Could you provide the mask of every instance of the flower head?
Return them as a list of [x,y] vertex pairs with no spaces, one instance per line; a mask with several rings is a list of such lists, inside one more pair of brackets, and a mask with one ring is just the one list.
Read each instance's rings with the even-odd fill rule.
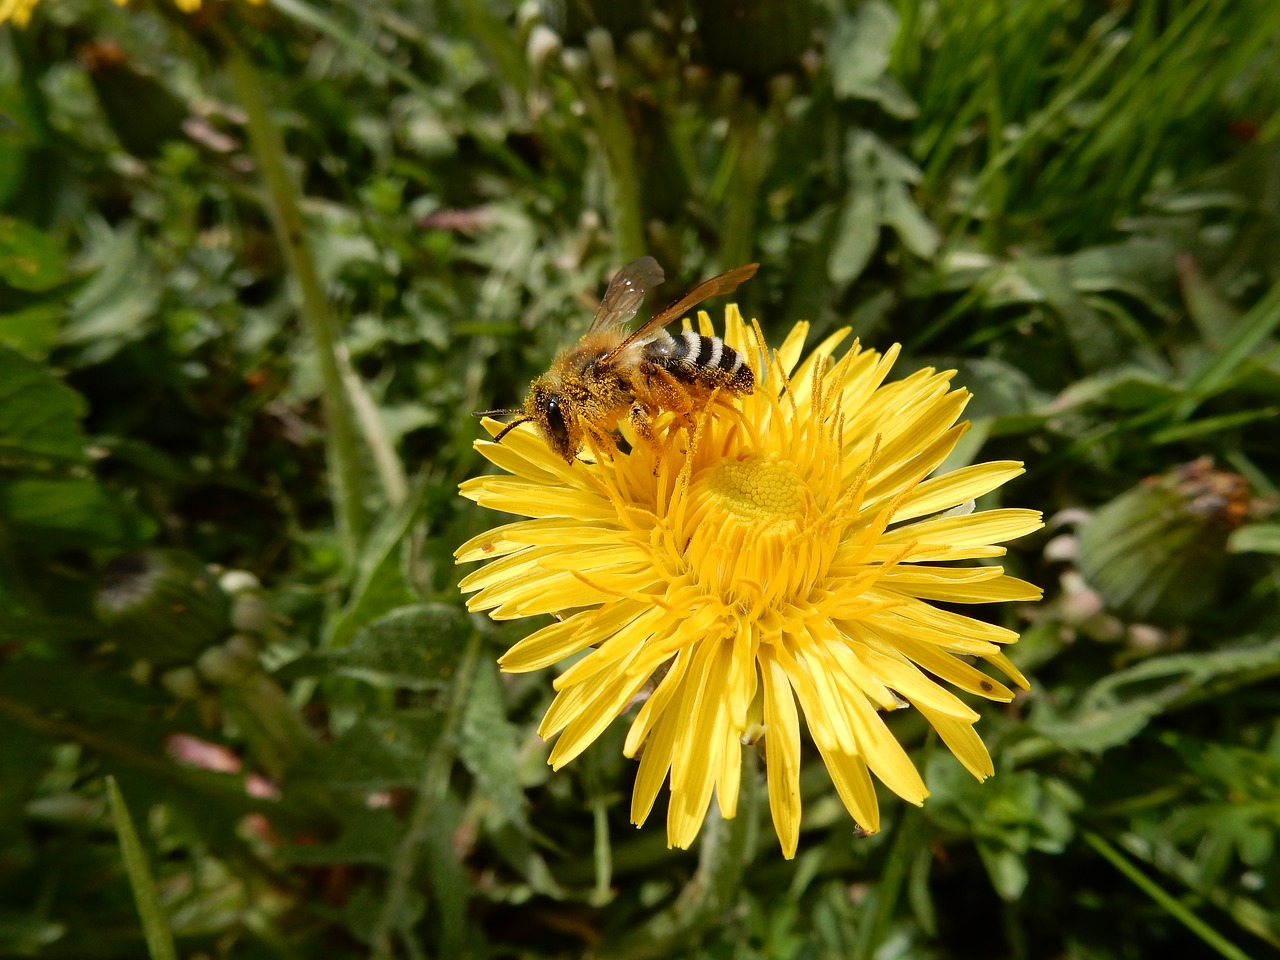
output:
[[26,26],[30,19],[32,13],[39,0],[0,0],[0,23],[11,21],[21,27]]
[[[801,716],[850,815],[869,833],[880,827],[873,777],[917,805],[929,792],[880,712],[913,705],[979,780],[994,772],[989,755],[972,727],[979,715],[939,681],[992,700],[1009,701],[1013,692],[969,662],[984,658],[1022,687],[1027,683],[1001,650],[1016,633],[935,605],[1039,599],[1040,590],[994,566],[950,563],[1001,556],[1000,543],[1039,528],[1039,513],[1017,509],[955,511],[1022,472],[1018,462],[979,463],[929,479],[968,427],[957,422],[969,395],[948,385],[952,373],[926,369],[886,384],[897,347],[884,354],[854,346],[834,359],[847,330],[831,335],[800,362],[808,325],[799,323],[776,353],[765,355],[761,333],[728,308],[725,341],[756,362],[758,389],[738,403],[712,402],[692,430],[660,421],[660,443],[566,465],[530,430],[515,430],[500,444],[477,442],[479,452],[510,474],[469,479],[460,491],[483,506],[532,518],[493,529],[458,548],[457,561],[492,560],[462,580],[471,607],[501,620],[553,613],[564,617],[518,642],[499,662],[508,671],[533,671],[585,653],[560,674],[540,734],[557,738],[549,759],[557,769],[578,755],[638,698],[624,753],[641,758],[630,815],[642,824],[669,778],[668,841],[683,848],[694,841],[714,793],[726,818],[736,811],[743,743],[762,729],[771,813],[785,855],[794,856],[799,836]],[[703,334],[712,333],[706,313],[698,317]]]
[[[24,27],[29,23],[32,12],[41,0],[0,0],[0,23],[11,21],[20,27]],[[193,13],[201,8],[201,0],[173,0],[174,4],[184,13]],[[250,4],[261,5],[266,0],[249,0]],[[119,6],[126,5],[127,0],[113,0]]]

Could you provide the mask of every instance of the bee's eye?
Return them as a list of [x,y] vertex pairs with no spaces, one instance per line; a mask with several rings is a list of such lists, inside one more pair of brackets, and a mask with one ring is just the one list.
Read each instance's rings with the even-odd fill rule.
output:
[[563,410],[557,398],[553,396],[548,399],[546,406],[546,416],[548,427],[553,437],[561,444],[568,444],[568,432]]

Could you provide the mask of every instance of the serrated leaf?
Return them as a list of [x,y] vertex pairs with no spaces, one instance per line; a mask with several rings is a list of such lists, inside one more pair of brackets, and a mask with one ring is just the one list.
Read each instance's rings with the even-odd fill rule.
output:
[[86,410],[86,404],[80,396],[50,373],[40,364],[7,347],[0,346],[0,452],[8,457],[17,453],[81,463],[86,462],[84,435],[79,422]]
[[1126,355],[1114,327],[1103,314],[1091,307],[1072,284],[1065,262],[1059,257],[1026,257],[1016,261],[1010,266],[1036,293],[1039,300],[1054,311],[1060,320],[1063,332],[1081,366],[1089,372],[1113,366],[1118,359]]
[[388,867],[393,863],[395,848],[403,829],[394,811],[386,808],[370,808],[363,806],[343,812],[342,832],[334,842],[326,844],[298,844],[280,847],[279,855],[289,863],[311,866],[322,866],[334,864],[369,864]]
[[[1155,658],[1109,676],[1090,687],[1070,711],[1056,712],[1048,700],[1039,700],[1030,722],[1038,732],[1063,748],[1098,753],[1128,742],[1152,720],[1188,697],[1203,695],[1207,686],[1219,691],[1234,689],[1280,674],[1280,640],[1261,644],[1203,653],[1182,654]],[[1127,687],[1143,692],[1128,696]]]
[[846,165],[852,177],[856,165],[873,172],[877,178],[883,181],[897,181],[910,185],[919,185],[923,180],[922,171],[910,158],[881,138],[869,132],[861,130],[854,132],[846,158]]
[[37,304],[0,316],[0,346],[10,347],[31,358],[44,359],[57,341],[58,333],[65,311],[59,303],[48,302]]
[[62,248],[54,239],[30,224],[7,216],[0,216],[0,281],[16,289],[28,291],[48,290],[65,280],[65,256]]
[[358,631],[349,645],[328,654],[334,672],[383,687],[401,687],[419,690],[440,690],[447,687],[452,678],[465,641],[472,629],[469,619],[459,608],[440,603],[424,603],[399,608],[373,621]]
[[1073,288],[1081,293],[1122,293],[1139,301],[1157,316],[1169,316],[1173,311],[1176,277],[1173,267],[1176,249],[1168,240],[1134,236],[1122,243],[1090,247],[1063,257],[1062,261]]
[[95,360],[103,360],[129,340],[142,336],[146,331],[148,321],[157,315],[163,291],[149,261],[143,255],[136,228],[127,225],[114,233],[101,226],[94,232],[93,258],[100,269],[71,302],[71,320],[62,331],[61,340],[68,345],[94,344]]
[[882,217],[886,225],[892,227],[908,250],[921,259],[932,259],[941,243],[940,234],[919,208],[910,195],[904,182],[899,179],[884,184],[882,191]]
[[393,511],[383,516],[364,544],[357,563],[356,581],[351,599],[340,616],[335,618],[332,629],[325,642],[325,647],[342,648],[347,644],[356,630],[371,620],[412,601],[414,597],[407,582],[401,562],[406,535],[415,521],[426,488],[423,483],[414,487],[409,497]]
[[7,481],[0,480],[0,516],[13,526],[15,533],[29,539],[38,537],[44,540],[46,546],[55,546],[63,540],[81,545],[106,545],[123,543],[138,538],[143,532],[145,525],[140,517],[127,510],[123,504],[111,498],[97,482],[90,479],[24,478]]
[[827,271],[832,283],[841,286],[849,284],[861,274],[877,248],[880,237],[879,205],[875,196],[869,191],[853,190],[843,206],[837,227],[835,239],[827,260]]
[[955,383],[971,391],[974,397],[966,408],[966,417],[973,419],[1008,417],[1028,414],[1047,400],[1024,371],[998,358],[943,357],[929,362],[940,369],[953,368],[957,371]]
[[368,716],[358,721],[324,749],[301,763],[290,774],[290,785],[313,784],[332,789],[375,791],[417,785],[421,780],[424,767],[444,727],[443,714],[433,710],[401,710],[385,716]]
[[[319,913],[341,923],[353,935],[366,942],[371,942],[377,929],[377,921],[386,899],[370,886],[366,885],[357,888],[349,900],[340,907],[320,910]],[[396,930],[408,930],[421,920],[426,911],[426,902],[422,894],[412,889],[406,889],[400,899],[401,911],[394,924]]]
[[479,793],[493,804],[493,809],[500,819],[509,823],[524,824],[526,816],[526,801],[520,785],[519,762],[516,731],[507,720],[497,666],[492,661],[483,660],[478,664],[474,681],[469,691],[459,735],[459,756],[463,763],[476,779]]
[[76,715],[103,725],[114,720],[141,720],[165,705],[168,699],[157,689],[141,685],[127,676],[109,672],[66,658],[41,659],[33,656],[7,661],[0,673],[0,693],[39,710],[65,710],[71,707]]
[[911,120],[919,116],[919,107],[908,91],[893,77],[886,74],[877,78],[866,93],[867,98],[878,104],[889,115],[902,120]]
[[877,0],[859,4],[853,13],[839,18],[831,31],[828,43],[832,87],[838,97],[874,99],[876,81],[884,74],[889,64],[895,39],[899,26],[899,16],[890,6]]

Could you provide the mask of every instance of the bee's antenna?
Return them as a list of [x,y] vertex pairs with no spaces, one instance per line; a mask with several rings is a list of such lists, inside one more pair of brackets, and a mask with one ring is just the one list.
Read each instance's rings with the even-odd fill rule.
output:
[[518,414],[522,412],[520,409],[492,409],[494,410],[479,411],[473,412],[472,416],[477,417],[496,416],[500,416]]
[[[493,438],[493,442],[497,443],[516,427],[524,423],[531,422],[532,418],[523,416],[505,425]],[[511,411],[515,413],[520,411]]]

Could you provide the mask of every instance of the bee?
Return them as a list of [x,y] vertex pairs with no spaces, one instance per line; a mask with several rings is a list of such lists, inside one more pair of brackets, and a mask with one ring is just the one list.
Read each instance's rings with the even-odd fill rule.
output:
[[704,281],[629,334],[625,329],[636,314],[647,292],[664,282],[664,271],[652,257],[641,257],[622,268],[611,281],[588,330],[575,345],[559,352],[548,371],[533,380],[521,409],[486,411],[477,416],[519,414],[493,438],[497,443],[514,428],[531,421],[555,453],[571,464],[587,438],[603,449],[617,449],[613,433],[620,419],[627,417],[641,440],[656,446],[653,422],[661,411],[671,411],[691,425],[693,413],[702,409],[718,390],[740,396],[754,392],[754,374],[740,353],[715,336],[706,336],[687,330],[673,336],[663,328],[704,300],[731,292],[757,272],[758,263],[744,265]]

